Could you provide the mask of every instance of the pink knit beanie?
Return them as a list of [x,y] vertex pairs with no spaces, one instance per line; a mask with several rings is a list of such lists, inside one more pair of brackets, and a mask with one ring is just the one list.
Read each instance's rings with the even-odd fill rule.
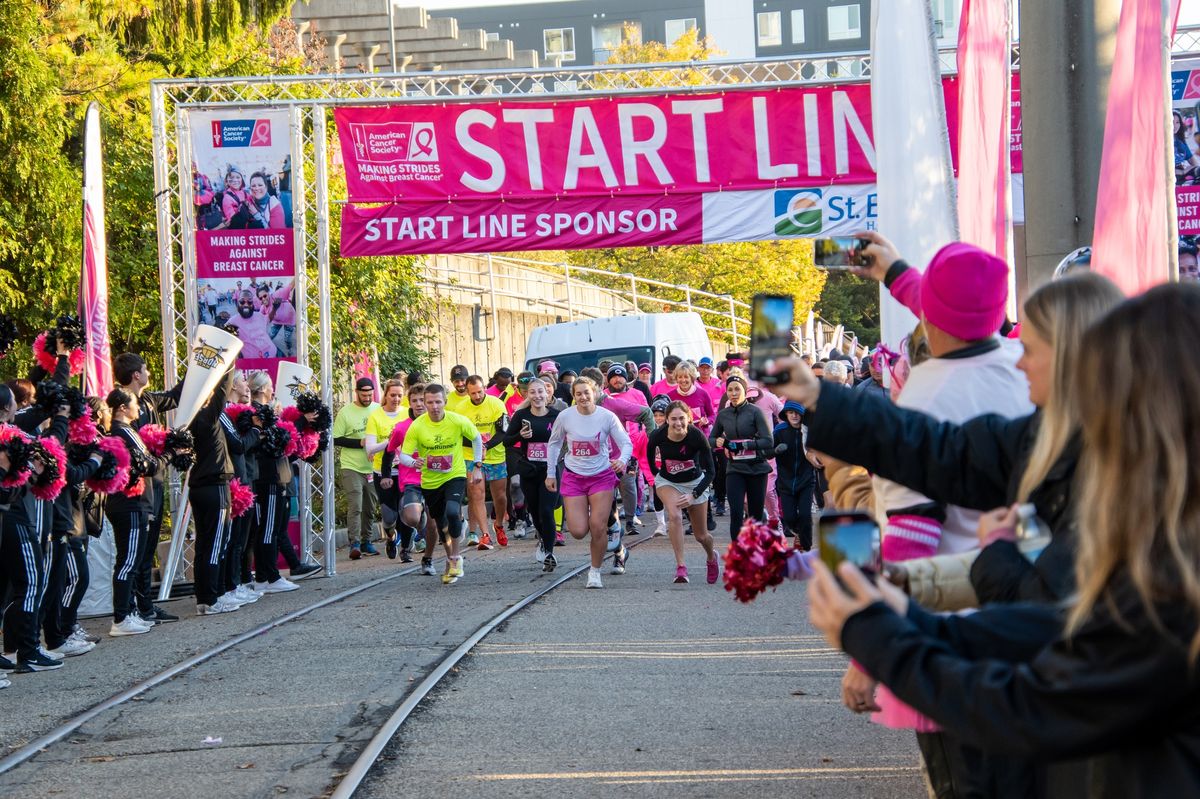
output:
[[920,290],[922,312],[928,323],[958,338],[969,341],[984,339],[998,332],[1005,318],[1008,292],[1008,266],[1005,261],[973,245],[956,242],[947,245],[938,251],[923,273]]

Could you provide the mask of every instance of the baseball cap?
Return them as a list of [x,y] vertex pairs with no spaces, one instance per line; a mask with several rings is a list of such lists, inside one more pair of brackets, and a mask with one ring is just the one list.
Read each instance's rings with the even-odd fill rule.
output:
[[538,371],[541,373],[546,373],[551,372],[556,373],[558,372],[558,368],[555,362],[551,360],[541,361],[538,367]]
[[642,371],[652,371],[652,366],[648,363],[642,363],[638,365],[638,369],[639,373]]
[[608,368],[606,376],[610,378],[613,376],[620,376],[627,379],[627,373],[624,367],[619,364],[614,364]]
[[568,369],[562,372],[561,377],[565,377],[569,376],[573,377],[577,377],[577,373],[573,370]]
[[356,390],[372,390],[376,387],[374,381],[369,377],[359,377],[355,385]]
[[701,366],[707,366],[712,367],[714,364],[713,358],[706,356],[701,358],[698,365]]
[[451,380],[460,379],[466,379],[469,375],[468,369],[462,365],[455,365],[451,370],[450,374]]
[[670,400],[665,396],[656,396],[651,405],[652,412],[659,412],[666,413],[670,404]]

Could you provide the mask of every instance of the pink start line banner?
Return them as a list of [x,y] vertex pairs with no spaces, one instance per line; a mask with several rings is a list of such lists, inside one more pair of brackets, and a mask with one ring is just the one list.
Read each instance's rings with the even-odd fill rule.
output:
[[[699,93],[669,92],[652,96],[613,96],[552,100],[509,99],[335,108],[335,116],[347,180],[349,203],[343,208],[341,253],[350,256],[662,245],[840,235],[874,227],[875,152],[868,83]],[[1014,172],[1021,171],[1019,84],[1014,75],[1012,156]],[[957,88],[952,78],[944,82],[951,141],[956,143]]]

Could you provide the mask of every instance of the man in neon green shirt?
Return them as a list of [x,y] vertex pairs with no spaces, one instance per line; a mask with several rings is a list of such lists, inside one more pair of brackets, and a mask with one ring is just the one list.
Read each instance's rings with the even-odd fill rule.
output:
[[460,364],[451,368],[450,379],[453,390],[446,395],[446,411],[456,413],[462,413],[462,407],[471,402],[467,389],[467,382],[469,375],[468,368]]
[[[452,584],[463,576],[463,559],[458,547],[458,539],[461,535],[461,508],[468,481],[468,469],[461,442],[465,438],[472,441],[471,453],[474,466],[470,471],[470,485],[482,484],[483,474],[480,462],[483,458],[484,444],[481,435],[467,418],[445,410],[446,394],[444,387],[430,383],[425,392],[426,413],[414,420],[405,435],[399,458],[401,464],[421,471],[421,487],[427,511],[437,525],[439,537],[447,551],[447,568],[442,578],[444,584]],[[419,451],[420,457],[412,457]]]
[[[484,378],[473,374],[465,381],[469,403],[459,405],[457,412],[470,420],[483,439],[486,452],[482,465],[486,488],[491,494],[495,516],[496,539],[500,546],[508,546],[504,525],[507,514],[507,472],[503,436],[507,429],[508,418],[506,408],[501,400],[487,393]],[[492,548],[488,531],[485,484],[468,487],[468,503],[469,537],[479,533],[478,550],[488,550]]]
[[361,377],[356,381],[354,402],[340,408],[334,423],[332,433],[334,446],[340,447],[339,462],[339,481],[346,500],[347,535],[351,549],[350,557],[356,560],[364,552],[369,555],[379,555],[371,543],[371,530],[378,512],[375,492],[369,484],[372,468],[364,448],[367,421],[370,415],[379,406],[373,401],[375,385],[370,377]]

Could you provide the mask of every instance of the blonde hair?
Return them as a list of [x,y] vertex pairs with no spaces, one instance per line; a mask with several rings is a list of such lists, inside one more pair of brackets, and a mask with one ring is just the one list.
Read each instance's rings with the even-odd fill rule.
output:
[[[1192,350],[1200,336],[1200,284],[1167,284],[1122,303],[1089,330],[1087,345],[1076,360],[1072,374],[1077,386],[1083,447],[1079,468],[1079,531],[1076,564],[1077,597],[1068,620],[1068,633],[1078,631],[1100,600],[1113,607],[1112,578],[1125,571],[1155,627],[1166,632],[1154,605],[1184,606],[1193,618],[1200,616],[1200,419],[1193,404],[1200,393],[1200,366]],[[1200,657],[1200,631],[1193,627],[1188,654],[1193,663]]]
[[693,381],[698,380],[698,368],[690,361],[681,361],[672,371],[677,380],[680,373],[684,373],[691,377]]
[[1108,278],[1093,272],[1076,272],[1062,279],[1044,284],[1025,301],[1023,324],[1027,325],[1050,346],[1053,352],[1051,387],[1043,408],[1034,444],[1019,484],[1016,501],[1025,503],[1036,488],[1041,485],[1078,428],[1077,411],[1079,385],[1071,373],[1071,359],[1060,355],[1075,352],[1083,341],[1088,327],[1124,299],[1120,291]]
[[594,398],[598,396],[599,392],[598,384],[590,378],[585,376],[580,376],[575,379],[571,385],[572,396],[573,398],[581,386],[590,389]]
[[260,393],[269,385],[273,382],[267,370],[253,370],[247,373],[247,381],[252,395]]

